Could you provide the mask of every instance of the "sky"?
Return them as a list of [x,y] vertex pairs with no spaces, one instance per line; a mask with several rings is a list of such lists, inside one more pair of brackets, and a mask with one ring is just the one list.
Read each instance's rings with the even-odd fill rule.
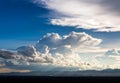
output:
[[[69,66],[76,67],[82,69],[102,69],[110,67],[111,68],[120,68],[120,49],[119,45],[120,39],[119,37],[120,33],[120,22],[119,18],[120,12],[119,8],[120,2],[119,0],[68,0],[54,0],[1,0],[0,3],[0,55],[0,66],[4,66],[8,71],[19,71],[21,70],[16,70],[14,68],[22,65],[23,70],[21,72],[35,70],[31,67],[36,65],[40,65],[40,67],[35,69],[40,69],[49,64],[55,66],[48,66],[50,70],[57,66],[63,67],[64,66],[71,67]],[[30,70],[26,66],[30,65]],[[12,67],[14,70],[8,69]]]
[[[11,0],[13,1],[5,0],[1,0],[0,3],[0,34],[1,32],[0,39],[0,48],[3,49],[13,49],[18,47],[19,46],[23,45],[34,44],[38,39],[44,35],[49,32],[56,32],[60,34],[61,35],[67,34],[72,31],[85,32],[86,32],[91,35],[105,40],[104,41],[103,43],[107,43],[109,42],[111,44],[115,41],[117,42],[115,44],[119,44],[120,39],[119,38],[118,36],[120,35],[119,31],[113,32],[95,32],[92,30],[90,30],[82,28],[83,29],[79,28],[77,29],[74,27],[78,25],[72,26],[58,26],[50,23],[49,19],[54,19],[58,17],[57,15],[57,13],[60,17],[61,11],[59,15],[54,9],[52,9],[46,8],[43,4],[39,4],[39,5],[32,2],[32,0]],[[114,40],[114,41],[111,41],[111,39]],[[60,2],[64,2],[64,0]],[[58,2],[54,3],[57,4],[57,3]],[[43,0],[39,0],[41,1]],[[119,45],[115,45],[117,46]],[[69,4],[68,5],[69,7]],[[69,14],[69,11],[68,12]],[[17,43],[14,43],[15,42]],[[8,44],[9,43],[11,44]]]

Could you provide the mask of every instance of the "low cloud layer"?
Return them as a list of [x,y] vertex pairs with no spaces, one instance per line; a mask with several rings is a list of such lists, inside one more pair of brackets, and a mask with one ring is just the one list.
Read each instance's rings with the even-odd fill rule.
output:
[[16,69],[4,68],[0,68],[0,73],[11,73],[15,72],[20,73],[27,73],[32,71],[29,70],[20,70]]
[[120,31],[120,22],[119,17],[120,11],[119,6],[120,8],[120,1],[118,0],[68,0],[70,1],[64,0],[33,0],[33,2],[39,4],[43,4],[45,8],[47,8],[51,10],[52,11],[57,14],[55,18],[51,19],[50,23],[54,25],[67,26],[72,26],[77,28],[90,29],[94,30],[95,31],[109,32],[113,32]]

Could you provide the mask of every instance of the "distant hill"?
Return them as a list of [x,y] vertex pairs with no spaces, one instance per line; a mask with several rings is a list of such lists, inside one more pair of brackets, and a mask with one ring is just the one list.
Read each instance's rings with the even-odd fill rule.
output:
[[28,73],[6,73],[0,74],[2,76],[17,76],[15,75],[20,76],[71,76],[75,77],[82,76],[120,76],[120,70],[118,69],[106,69],[104,70],[99,71],[95,70],[91,70],[79,71],[60,71],[62,72],[58,71],[43,71],[45,72],[41,71],[35,71]]

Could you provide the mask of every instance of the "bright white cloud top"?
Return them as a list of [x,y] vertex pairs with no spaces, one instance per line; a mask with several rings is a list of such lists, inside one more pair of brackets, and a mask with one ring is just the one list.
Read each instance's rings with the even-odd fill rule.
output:
[[50,23],[54,25],[67,26],[72,26],[77,28],[90,29],[95,30],[93,31],[109,32],[113,32],[120,31],[120,24],[119,15],[120,9],[119,11],[120,4],[119,0],[68,0],[70,1],[66,0],[33,0],[33,2],[38,4],[42,4],[47,8],[53,11],[53,13],[57,13],[56,14],[53,19],[50,20]]

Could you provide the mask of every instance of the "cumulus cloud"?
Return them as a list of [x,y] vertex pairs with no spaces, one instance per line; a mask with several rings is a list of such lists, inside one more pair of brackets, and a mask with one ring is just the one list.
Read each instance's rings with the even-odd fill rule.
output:
[[117,64],[120,63],[120,50],[114,49],[110,49],[112,50],[108,50],[104,55],[114,60]]
[[[84,32],[73,32],[75,31],[72,32],[67,35],[60,36],[58,33],[49,33],[39,40],[37,44],[36,43],[35,48],[36,48],[38,52],[39,50],[39,55],[43,57],[42,58],[38,56],[36,59],[38,59],[38,61],[50,62],[54,64],[66,66],[77,66],[86,65],[88,64],[83,61],[82,61],[79,55],[79,52],[82,52],[82,49],[86,49],[97,48],[98,46],[102,41],[101,39],[95,38],[91,36]],[[38,58],[38,57],[41,59],[40,61]],[[44,56],[44,60],[43,58]]]
[[15,58],[14,53],[8,51],[2,50],[0,50],[0,57],[8,59],[14,59]]
[[79,49],[80,51],[80,48],[85,47],[85,48],[94,47],[98,46],[102,41],[101,39],[95,38],[89,35],[84,32],[80,33],[81,32],[73,32],[75,31],[71,32],[71,33],[67,35],[61,36],[59,34],[55,33],[49,33],[45,36],[43,37],[45,38],[40,39],[38,43],[36,45],[37,50],[38,50],[44,47],[45,45],[49,47],[50,49],[55,50],[59,48],[64,48],[65,50],[66,48],[65,53],[68,48],[69,51],[70,49],[74,50],[75,49]]
[[[20,68],[32,70],[37,70],[42,69],[42,71],[45,65],[48,69],[44,71],[50,71],[55,68],[56,71],[56,68],[69,67],[77,68],[82,70],[95,69],[115,68],[120,68],[119,64],[120,62],[120,50],[113,49],[107,51],[103,49],[99,46],[101,44],[102,40],[97,38],[95,38],[88,34],[84,32],[76,32],[72,31],[71,33],[62,36],[57,33],[48,33],[39,40],[35,45],[36,46],[29,45],[31,46],[24,46],[18,47],[15,51],[1,50],[0,51],[0,66],[2,69],[4,65],[5,67],[14,69],[14,68],[18,69]],[[37,64],[41,66],[40,67],[36,66],[33,65]],[[32,67],[34,66],[35,68]]]
[[96,56],[96,58],[99,62],[99,64],[101,64],[105,66],[106,66],[106,68],[110,67],[111,68],[120,68],[120,64],[119,66],[120,62],[120,50],[112,49],[110,50],[109,50],[105,52],[104,53],[104,54]]
[[91,63],[85,61],[81,59],[79,53],[85,53],[83,52],[82,51],[83,49],[87,49],[86,50],[85,52],[86,52],[92,48],[92,50],[99,49],[99,46],[102,41],[101,39],[95,38],[84,32],[74,32],[74,31],[66,35],[61,36],[57,33],[48,33],[42,38],[37,42],[35,46],[24,46],[17,48],[15,52],[7,51],[2,50],[0,53],[1,60],[5,65],[11,67],[9,66],[26,65],[31,65],[31,63],[48,64],[53,64],[57,66],[76,67],[78,67],[82,69],[92,68]]
[[[1,50],[0,51],[0,66],[2,69],[4,65],[5,67],[15,69],[13,68],[20,69],[18,68],[33,70],[38,70],[42,69],[43,70],[44,66],[46,66],[45,68],[49,68],[45,71],[53,70],[60,67],[60,68],[65,67],[70,67],[77,68],[83,70],[96,69],[115,68],[120,68],[119,64],[120,62],[120,51],[118,50],[113,49],[107,51],[101,48],[100,45],[102,41],[102,39],[95,38],[88,34],[84,32],[76,32],[72,31],[71,33],[62,36],[57,33],[48,33],[44,36],[33,46],[32,45],[28,46],[24,46],[18,47],[15,51]],[[39,68],[38,66],[39,64],[40,66]],[[35,64],[36,66],[34,66]]]
[[113,50],[108,50],[104,55],[109,56],[112,55],[116,55],[114,56],[119,55],[120,55],[120,50],[112,49]]
[[[119,0],[68,0],[70,1],[64,0],[33,0],[33,2],[38,4],[42,4],[47,8],[57,13],[56,17],[50,20],[50,23],[54,25],[67,26],[72,26],[77,28],[90,29],[94,30],[95,31],[103,31],[110,32],[120,31],[120,23],[119,16],[120,12],[119,7],[120,7]],[[61,16],[62,15],[64,16]]]
[[20,54],[26,56],[28,56],[33,57],[37,55],[36,50],[34,47],[35,46],[24,46],[20,47],[16,49],[19,55]]

